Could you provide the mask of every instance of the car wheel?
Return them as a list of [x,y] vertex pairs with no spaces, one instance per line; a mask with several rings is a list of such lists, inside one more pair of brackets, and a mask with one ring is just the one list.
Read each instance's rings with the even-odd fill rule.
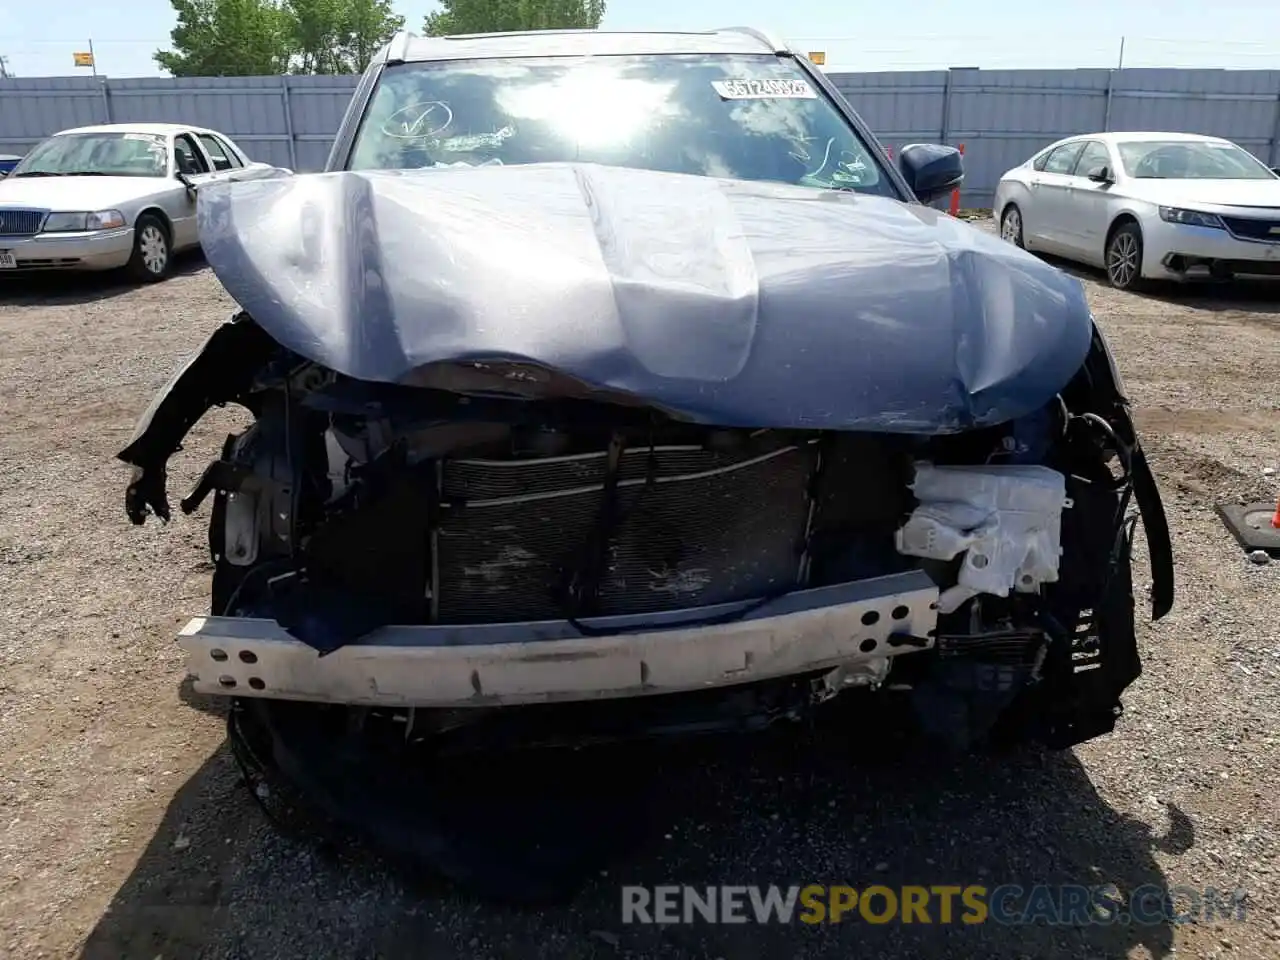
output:
[[133,252],[126,269],[133,278],[145,282],[156,282],[164,279],[170,271],[172,258],[171,244],[168,229],[161,219],[151,214],[144,214],[136,221]]
[[1014,204],[1009,204],[1003,213],[1000,224],[1000,237],[1020,248],[1024,248],[1023,227],[1020,209]]
[[1141,286],[1142,281],[1141,272],[1143,249],[1141,232],[1137,224],[1129,222],[1122,225],[1113,232],[1107,244],[1105,255],[1106,272],[1111,286],[1121,290],[1134,290]]

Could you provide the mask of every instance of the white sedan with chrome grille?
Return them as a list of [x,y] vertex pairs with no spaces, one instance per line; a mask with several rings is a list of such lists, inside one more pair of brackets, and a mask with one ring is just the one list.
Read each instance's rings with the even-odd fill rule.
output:
[[250,160],[231,139],[214,130],[175,124],[143,123],[104,125],[71,129],[52,135],[33,148],[0,183],[0,272],[46,270],[104,270],[124,268],[137,280],[154,281],[169,275],[173,254],[198,245],[195,197],[202,184],[224,180],[256,179],[287,174],[285,170]]
[[1228,279],[1240,274],[1280,276],[1280,176],[1238,145],[1220,138],[1178,133],[1094,133],[1054,142],[1000,178],[992,208],[1003,238],[1019,246],[1104,268],[1113,287],[1130,290],[1147,280]]

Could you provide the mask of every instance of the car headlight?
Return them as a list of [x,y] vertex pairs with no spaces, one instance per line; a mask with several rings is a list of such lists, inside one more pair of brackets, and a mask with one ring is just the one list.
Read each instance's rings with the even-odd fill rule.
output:
[[62,212],[49,214],[43,228],[44,232],[67,232],[101,230],[121,227],[125,226],[125,219],[119,210],[106,210],[91,212]]
[[1220,217],[1215,214],[1173,207],[1160,206],[1158,210],[1160,218],[1167,222],[1186,225],[1223,229],[1224,225]]

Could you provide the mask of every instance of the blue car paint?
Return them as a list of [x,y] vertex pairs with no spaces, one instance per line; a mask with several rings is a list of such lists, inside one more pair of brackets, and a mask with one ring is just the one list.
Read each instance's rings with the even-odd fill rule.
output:
[[726,426],[944,433],[1014,420],[1044,406],[1080,368],[1090,347],[1092,321],[1080,282],[1011,245],[927,207],[859,194],[600,166],[561,163],[512,167],[329,173],[208,186],[199,193],[201,246],[222,284],[272,338],[303,357],[362,381],[445,387],[460,382],[458,370],[488,371],[501,388],[530,395],[578,390],[593,395],[642,401],[691,421]]

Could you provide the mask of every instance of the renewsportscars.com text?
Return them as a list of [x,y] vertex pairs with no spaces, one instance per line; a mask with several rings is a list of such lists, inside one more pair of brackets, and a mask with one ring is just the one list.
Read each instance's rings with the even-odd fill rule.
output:
[[1009,925],[1040,923],[1071,925],[1106,924],[1151,925],[1219,920],[1244,921],[1246,893],[1240,889],[1140,886],[1124,898],[1112,883],[1099,886],[1071,885],[909,885],[897,887],[874,885],[859,889],[852,886],[809,884],[788,886],[623,886],[622,891],[622,919],[623,923],[666,924],[718,923],[800,923],[815,924],[847,922],[975,925],[990,922]]

